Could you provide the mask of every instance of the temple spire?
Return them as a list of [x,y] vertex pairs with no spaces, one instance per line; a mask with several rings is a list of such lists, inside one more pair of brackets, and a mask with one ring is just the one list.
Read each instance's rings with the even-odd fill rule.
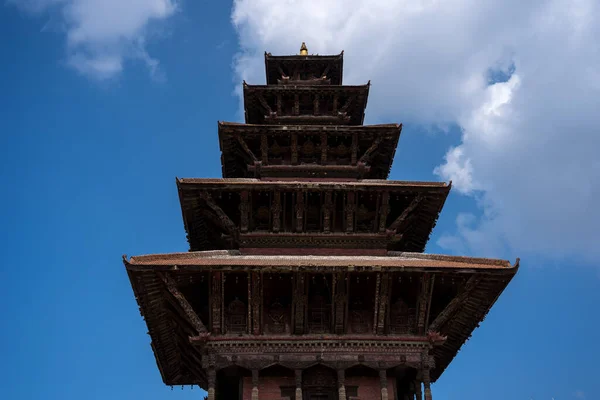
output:
[[308,51],[305,42],[302,42],[302,44],[300,50],[300,55],[305,56],[309,55],[308,54]]

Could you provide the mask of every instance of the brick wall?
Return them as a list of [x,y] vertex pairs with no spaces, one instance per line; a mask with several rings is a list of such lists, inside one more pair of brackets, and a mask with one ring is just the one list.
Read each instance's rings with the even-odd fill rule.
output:
[[[259,377],[259,400],[281,400],[281,386],[295,386],[295,379],[292,377]],[[348,377],[346,380],[346,386],[358,386],[358,398],[361,400],[381,400],[380,381],[378,377]],[[251,400],[252,381],[250,377],[245,377],[243,380],[243,400]],[[391,378],[388,381],[388,400],[395,400],[395,379]]]

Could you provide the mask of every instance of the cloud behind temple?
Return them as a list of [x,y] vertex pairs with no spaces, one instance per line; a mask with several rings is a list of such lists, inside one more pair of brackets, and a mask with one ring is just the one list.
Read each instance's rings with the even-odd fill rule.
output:
[[177,11],[177,4],[175,0],[8,0],[8,2],[29,13],[40,15],[58,15],[60,29],[65,35],[67,54],[67,65],[83,75],[100,80],[110,79],[122,72],[125,63],[131,61],[140,62],[146,65],[151,75],[156,77],[159,61],[149,55],[145,47],[149,28],[153,23],[165,21]]
[[453,180],[454,188],[462,194],[476,198],[481,209],[478,216],[461,214],[453,231],[444,234],[438,244],[450,251],[462,250],[479,254],[496,255],[506,249],[522,253],[536,252],[558,257],[576,255],[587,259],[600,254],[598,226],[600,213],[593,200],[600,196],[600,141],[597,112],[600,106],[600,52],[596,38],[600,36],[600,12],[598,3],[592,0],[565,0],[482,2],[473,0],[371,1],[343,0],[315,1],[235,0],[231,19],[238,32],[241,51],[235,62],[236,79],[263,82],[263,51],[287,55],[306,40],[310,53],[330,54],[345,50],[345,83],[358,83],[372,79],[368,117],[373,122],[402,120],[411,124],[438,125],[458,124],[462,133],[461,142],[451,148],[434,173],[444,180]]

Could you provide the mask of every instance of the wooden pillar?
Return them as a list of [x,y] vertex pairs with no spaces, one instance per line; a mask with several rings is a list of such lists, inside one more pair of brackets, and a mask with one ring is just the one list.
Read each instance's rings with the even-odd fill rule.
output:
[[259,398],[259,391],[258,387],[259,381],[259,373],[258,369],[253,369],[252,372],[252,385],[251,400],[258,400]]
[[345,323],[346,320],[347,284],[344,273],[333,274],[333,303],[333,330],[335,334],[344,334],[346,330]]
[[264,165],[268,165],[268,139],[266,134],[262,134],[264,135],[261,135],[261,160]]
[[261,320],[262,312],[262,298],[263,300],[262,291],[262,276],[260,272],[248,272],[248,333],[255,335],[260,335],[262,332]]
[[295,285],[293,298],[294,314],[294,334],[304,334],[304,325],[307,296],[306,297],[305,278],[305,273],[301,272],[297,272],[294,276],[294,283]]
[[379,212],[379,233],[385,233],[387,227],[386,223],[387,221],[387,217],[389,213],[389,192],[381,192],[381,200]]
[[281,225],[281,217],[280,219],[281,211],[281,191],[275,191],[273,199],[272,208],[272,228],[273,232],[279,232]]
[[211,272],[211,294],[210,301],[211,305],[210,309],[211,315],[211,325],[210,329],[213,334],[218,334],[222,333],[222,315],[223,311],[222,309],[223,295],[222,291],[223,287],[223,277],[221,272]]
[[250,207],[249,202],[249,191],[241,191],[241,201],[239,206],[241,222],[240,223],[240,229],[243,233],[248,231],[249,219],[249,211]]
[[302,192],[297,192],[296,195],[296,232],[302,232],[304,227],[304,223],[303,219],[304,215],[304,193]]
[[339,400],[347,400],[346,396],[345,383],[345,370],[343,369],[339,369],[338,371],[337,369],[338,383],[338,388]]
[[295,94],[294,97],[294,115],[298,116],[299,115],[300,115],[299,95]]
[[379,308],[377,314],[377,318],[376,333],[381,335],[386,333],[386,321],[388,309],[390,295],[391,283],[391,277],[390,273],[385,272],[381,272],[380,275],[381,275],[379,293]]
[[355,197],[355,192],[348,192],[346,199],[346,205],[345,209],[346,213],[346,232],[349,233],[354,231],[354,215],[356,210]]
[[432,400],[432,395],[430,385],[430,370],[428,369],[424,369],[423,372],[423,376],[424,396],[424,400]]
[[379,371],[380,382],[381,390],[381,400],[388,400],[388,390],[387,385],[388,387],[387,378],[387,370],[383,369]]
[[302,400],[302,370],[298,369],[299,370],[295,370],[295,382],[296,386],[295,393],[295,399]]
[[296,135],[295,133],[291,135],[291,164],[293,165],[297,165],[298,163],[298,140],[297,133]]
[[415,380],[414,383],[416,400],[422,400],[422,392],[421,381],[417,380]]
[[333,97],[333,106],[332,104],[333,111],[333,115],[336,116],[338,112],[338,104],[339,98],[338,100],[338,95],[336,92]]
[[327,191],[325,194],[325,199],[323,209],[323,229],[324,233],[331,233],[331,213],[333,209],[333,195],[331,191]]
[[210,400],[215,400],[215,396],[216,376],[216,371],[213,367],[208,370],[208,388],[207,392],[208,396],[207,399]]
[[352,137],[351,152],[351,164],[356,166],[357,162],[358,144],[358,133],[354,133]]
[[327,140],[327,135],[324,131],[320,136],[321,154],[321,164],[324,165],[327,163],[327,153],[328,149]]

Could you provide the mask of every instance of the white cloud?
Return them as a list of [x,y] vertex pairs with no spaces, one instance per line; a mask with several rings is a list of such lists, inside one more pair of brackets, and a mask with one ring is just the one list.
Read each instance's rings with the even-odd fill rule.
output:
[[[372,79],[368,115],[371,122],[399,120],[413,124],[459,124],[463,133],[461,143],[451,149],[434,173],[445,179],[451,179],[459,192],[476,197],[484,212],[481,218],[467,221],[460,216],[455,232],[444,235],[441,245],[474,253],[495,254],[507,245],[516,253],[541,252],[556,256],[579,255],[589,257],[600,254],[600,210],[594,200],[600,198],[600,49],[596,41],[600,34],[600,4],[594,0],[556,0],[484,2],[473,0],[408,0],[391,2],[382,0],[359,1],[355,0],[305,1],[283,0],[235,0],[231,19],[238,30],[242,51],[235,63],[237,78],[253,82],[264,82],[263,50],[279,54],[297,52],[301,42],[306,41],[310,53],[335,53],[345,49],[345,83],[356,83]],[[490,70],[511,75],[507,81],[489,85]]]
[[148,33],[148,27],[152,22],[165,20],[175,13],[177,6],[176,0],[9,0],[7,1],[29,12],[36,13],[58,10],[66,30],[67,52],[67,64],[80,73],[100,80],[112,78],[123,70],[124,63],[129,60],[141,61],[147,66],[152,76],[157,75],[158,61],[150,56],[145,49],[145,43]]

